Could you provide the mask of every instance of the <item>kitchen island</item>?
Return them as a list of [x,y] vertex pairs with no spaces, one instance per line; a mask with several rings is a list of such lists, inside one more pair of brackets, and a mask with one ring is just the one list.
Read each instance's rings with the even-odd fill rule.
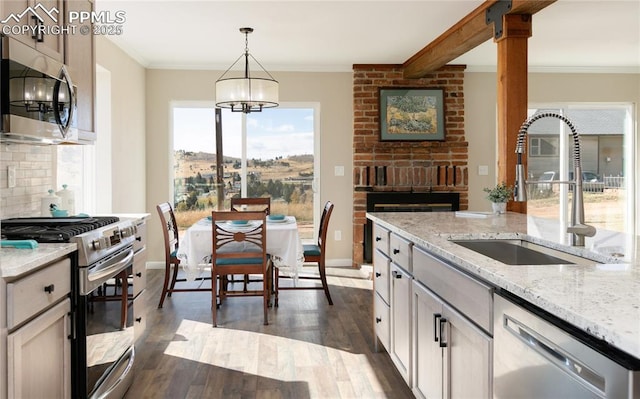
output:
[[[502,289],[538,307],[560,319],[632,356],[640,360],[640,257],[637,252],[638,238],[608,231],[598,231],[594,237],[588,238],[584,247],[570,247],[563,227],[557,222],[509,212],[502,215],[477,215],[453,212],[433,213],[390,213],[368,213],[367,217],[376,224],[396,234],[440,258],[455,265],[461,270],[498,289]],[[525,239],[599,261],[590,265],[507,265],[456,244],[450,240],[473,239],[515,239]]]

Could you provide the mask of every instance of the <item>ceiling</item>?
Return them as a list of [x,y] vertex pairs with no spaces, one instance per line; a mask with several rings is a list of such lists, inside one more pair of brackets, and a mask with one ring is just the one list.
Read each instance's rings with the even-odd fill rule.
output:
[[[108,36],[114,43],[147,68],[169,68],[226,70],[245,50],[244,35],[239,32],[240,27],[249,26],[255,30],[249,37],[249,52],[269,71],[352,71],[352,64],[401,64],[481,4],[484,0],[458,0],[384,1],[368,0],[308,1],[304,0],[270,1],[265,0],[249,1],[132,0],[128,1],[96,0],[96,12],[107,11],[113,17],[117,11],[124,11],[126,19],[122,24],[123,34]],[[533,16],[533,36],[528,40],[530,71],[605,72],[640,73],[640,0],[559,0]],[[467,65],[469,71],[495,71],[497,57],[495,43],[490,40],[449,63]]]

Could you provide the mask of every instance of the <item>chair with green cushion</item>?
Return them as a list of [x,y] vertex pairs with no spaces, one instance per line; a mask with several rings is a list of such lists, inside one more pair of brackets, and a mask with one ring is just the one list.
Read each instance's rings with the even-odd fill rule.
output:
[[[230,200],[230,209],[233,211],[260,211],[265,212],[268,216],[270,213],[270,197],[232,197]],[[243,289],[246,290],[250,282],[257,282],[262,281],[254,279],[251,279],[249,275],[245,275],[243,281]],[[233,283],[238,282],[233,275],[228,280],[228,282]]]
[[279,278],[290,278],[286,275],[280,276],[277,268],[274,269],[275,273],[274,284],[275,282],[275,306],[278,306],[278,290],[292,290],[307,289],[324,290],[329,305],[333,305],[326,278],[325,262],[326,254],[326,241],[328,226],[334,205],[331,201],[327,201],[324,207],[320,222],[317,244],[303,245],[304,255],[304,262],[317,263],[318,265],[319,276],[299,276],[298,280],[320,280],[321,286],[316,285],[312,286],[292,286],[280,287],[279,282]]
[[176,256],[179,245],[179,241],[178,228],[173,210],[171,204],[167,202],[156,206],[162,228],[164,241],[165,259],[165,274],[162,292],[158,308],[162,308],[166,296],[170,297],[173,292],[211,291],[208,287],[203,288],[198,286],[191,288],[187,287],[183,288],[175,288],[176,282],[186,282],[187,280],[183,278],[178,278],[178,273],[180,264],[180,260]]
[[[212,281],[219,280],[221,284],[212,284],[212,307],[213,325],[217,327],[217,298],[219,298],[219,306],[223,306],[226,297],[245,296],[263,296],[264,325],[268,325],[268,316],[267,311],[270,298],[270,281],[269,277],[271,264],[266,251],[266,212],[212,211],[212,236],[211,275]],[[229,276],[236,274],[255,274],[261,276],[261,289],[234,291],[228,290],[226,284],[222,283]]]

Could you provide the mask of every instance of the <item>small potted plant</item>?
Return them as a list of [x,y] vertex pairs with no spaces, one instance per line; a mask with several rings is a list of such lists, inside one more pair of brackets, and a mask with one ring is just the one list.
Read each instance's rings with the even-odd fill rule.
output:
[[485,188],[482,190],[488,194],[486,198],[492,202],[492,206],[493,212],[497,214],[503,214],[506,210],[506,203],[512,198],[513,194],[513,187],[507,185],[503,182],[492,188]]

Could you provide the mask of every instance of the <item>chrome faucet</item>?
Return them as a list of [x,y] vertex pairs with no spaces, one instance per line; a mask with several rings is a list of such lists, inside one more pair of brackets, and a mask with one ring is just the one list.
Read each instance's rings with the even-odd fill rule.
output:
[[595,235],[596,229],[592,226],[585,224],[584,217],[584,204],[582,182],[583,184],[581,164],[580,139],[579,134],[573,124],[569,119],[562,115],[550,112],[541,112],[533,115],[526,120],[521,126],[518,133],[516,148],[517,157],[516,172],[516,181],[514,187],[514,200],[520,202],[526,201],[526,184],[524,166],[522,163],[522,156],[524,153],[524,148],[525,138],[529,128],[534,122],[542,118],[551,117],[559,119],[567,124],[571,131],[573,136],[574,147],[573,151],[574,155],[574,177],[573,181],[563,182],[574,186],[571,217],[571,224],[567,229],[567,233],[571,233],[571,245],[576,246],[585,246],[585,236],[591,237]]

